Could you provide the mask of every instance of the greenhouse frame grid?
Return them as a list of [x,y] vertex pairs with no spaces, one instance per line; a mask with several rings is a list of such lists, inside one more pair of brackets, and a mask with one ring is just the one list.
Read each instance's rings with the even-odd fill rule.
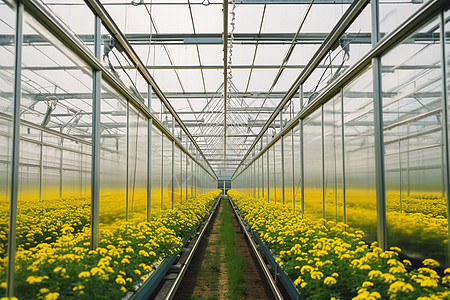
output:
[[[443,174],[443,197],[449,194],[450,184],[450,169],[448,115],[448,57],[446,57],[446,42],[448,48],[448,35],[444,26],[448,21],[444,14],[449,5],[444,1],[429,1],[393,31],[380,39],[379,16],[379,1],[372,1],[372,49],[355,64],[349,68],[335,80],[326,86],[313,101],[304,102],[303,83],[308,80],[308,73],[301,74],[267,121],[233,175],[233,186],[254,198],[259,197],[259,189],[263,186],[257,181],[252,183],[257,165],[264,157],[276,143],[281,142],[281,162],[282,182],[272,184],[282,189],[282,203],[285,204],[285,187],[290,185],[285,181],[284,162],[285,156],[284,145],[285,137],[297,127],[300,141],[300,147],[296,153],[299,157],[300,165],[300,181],[299,186],[301,197],[301,212],[305,214],[305,191],[304,180],[305,176],[304,147],[304,120],[314,112],[320,111],[321,121],[321,157],[322,213],[321,218],[327,220],[325,213],[325,160],[324,105],[338,96],[342,107],[344,100],[344,88],[364,72],[371,67],[373,75],[373,97],[375,168],[376,204],[377,226],[376,230],[377,240],[383,249],[388,249],[386,206],[386,188],[385,145],[394,141],[384,141],[383,106],[383,96],[382,83],[383,70],[380,58],[430,21],[437,18],[439,22],[441,83],[442,90],[441,95],[442,99],[440,108],[424,113],[430,115],[443,111],[443,116],[440,128],[430,129],[429,133],[440,129],[443,134],[442,146],[443,150],[442,164]],[[342,168],[341,172],[342,190],[342,219],[335,220],[347,223],[346,182],[345,150],[344,133],[345,126],[341,126]],[[279,116],[282,130],[261,149],[257,150],[256,146],[275,122]],[[299,101],[301,109],[299,113],[284,126],[282,114],[288,105],[290,101]],[[276,172],[276,166],[270,167],[269,155],[267,155],[267,194],[270,190],[271,172]],[[450,255],[450,242],[447,237],[446,260]],[[295,194],[295,185],[293,185],[294,192],[291,205],[294,210],[296,203]],[[344,109],[340,109],[341,124],[346,124],[344,120]],[[447,196],[447,215],[450,215],[450,202]],[[411,122],[421,117],[421,115],[403,121]],[[316,65],[321,59],[319,50],[316,57]],[[399,141],[410,137],[399,137]],[[266,201],[272,201],[270,195]],[[273,200],[277,202],[276,193]],[[298,99],[294,97],[298,92]],[[448,229],[450,225],[447,218]]]
[[[61,160],[64,149],[73,152],[78,151],[44,143],[42,139],[42,133],[45,132],[67,140],[89,145],[89,142],[20,119],[21,101],[21,58],[23,39],[22,31],[24,19],[24,10],[30,13],[47,27],[50,31],[88,63],[92,69],[93,91],[92,147],[91,190],[91,249],[98,248],[99,234],[100,165],[100,152],[101,148],[100,137],[100,105],[102,80],[106,81],[128,100],[127,111],[130,104],[141,112],[148,120],[148,134],[147,195],[147,221],[151,219],[151,176],[151,170],[152,128],[156,127],[162,131],[161,138],[168,137],[171,141],[172,154],[171,173],[175,175],[175,149],[182,151],[191,161],[190,177],[186,169],[185,182],[186,198],[189,186],[192,197],[215,188],[216,182],[216,175],[193,138],[155,83],[146,69],[142,68],[148,78],[148,106],[145,105],[120,82],[99,62],[101,58],[100,48],[101,24],[107,24],[110,31],[115,31],[120,38],[120,32],[105,15],[95,17],[94,57],[85,48],[54,15],[37,1],[9,1],[9,5],[15,9],[16,17],[15,63],[13,132],[12,137],[13,142],[11,167],[11,193],[8,243],[7,294],[11,298],[14,294],[14,274],[16,242],[17,204],[19,185],[19,141],[27,139],[20,136],[20,128],[24,125],[40,130],[41,141],[30,140],[30,142],[40,145],[40,196],[42,187],[42,145],[61,150]],[[150,111],[152,96],[155,90],[158,97],[166,106],[176,119],[172,121],[171,131],[166,128]],[[191,154],[174,135],[175,120],[182,127],[187,137],[186,144],[196,148],[197,154]],[[176,201],[182,202],[183,196],[182,191],[179,199],[175,199],[174,186],[174,176],[171,176],[171,188],[172,210]],[[126,183],[126,215],[128,219],[129,190]],[[127,154],[127,168],[126,177],[129,177],[128,156]],[[133,50],[129,47],[126,54],[133,55]],[[129,150],[129,139],[127,138],[127,153]],[[60,181],[60,196],[62,192],[62,185]],[[161,192],[161,206],[163,201],[163,193]],[[96,1],[88,1],[92,4],[96,5]],[[135,56],[135,61],[139,63],[139,58]],[[129,136],[129,126],[127,126],[127,136]],[[210,177],[210,181],[206,181],[206,175]],[[127,112],[127,123],[129,123],[129,116]],[[79,152],[80,156],[88,153]],[[160,158],[164,162],[164,155]],[[124,38],[122,43],[127,44]],[[167,177],[162,173],[162,178]]]
[[[342,161],[335,161],[334,171],[335,189],[342,186],[342,221],[348,223],[346,170],[351,171],[353,166],[345,166],[349,151],[345,145],[348,124],[360,122],[373,126],[373,132],[359,134],[374,137],[373,145],[362,145],[350,151],[371,147],[374,151],[374,171],[376,198],[376,238],[384,250],[389,246],[388,232],[386,172],[398,172],[387,167],[386,156],[407,153],[407,166],[399,165],[400,183],[400,208],[402,195],[402,171],[407,167],[408,195],[410,186],[410,171],[420,167],[410,167],[410,152],[430,148],[442,148],[442,166],[429,165],[429,169],[442,169],[442,196],[449,195],[450,181],[450,170],[448,102],[448,34],[446,28],[448,3],[443,0],[430,0],[404,22],[380,39],[380,1],[350,1],[338,2],[351,5],[329,35],[305,37],[323,41],[312,60],[303,65],[255,65],[254,60],[250,69],[295,69],[301,66],[303,70],[286,93],[277,91],[257,95],[263,99],[280,99],[274,110],[263,106],[244,109],[226,105],[232,99],[247,99],[255,95],[248,92],[231,91],[226,71],[223,75],[223,91],[219,88],[216,94],[206,92],[171,92],[163,93],[130,42],[128,35],[122,32],[99,1],[85,0],[94,17],[93,54],[48,7],[38,0],[3,0],[15,9],[15,34],[14,90],[12,96],[14,102],[11,161],[10,208],[8,251],[7,295],[14,296],[14,270],[20,166],[38,167],[39,201],[43,193],[44,148],[58,149],[60,166],[45,166],[49,169],[59,170],[59,197],[63,194],[63,171],[78,171],[81,184],[90,173],[91,209],[91,248],[98,247],[100,215],[100,163],[102,151],[119,154],[123,150],[126,156],[126,216],[128,220],[130,198],[130,180],[137,180],[130,172],[132,156],[132,129],[139,136],[140,118],[143,117],[147,127],[146,179],[147,221],[151,218],[153,167],[157,167],[152,158],[152,148],[160,143],[162,149],[170,142],[170,165],[165,165],[167,157],[161,152],[159,181],[161,209],[165,200],[163,190],[170,186],[171,207],[189,195],[195,196],[216,186],[221,163],[224,170],[235,170],[232,176],[233,186],[256,198],[274,199],[295,209],[297,199],[302,213],[308,212],[309,197],[305,197],[305,174],[309,175],[310,152],[304,151],[311,141],[319,143],[321,199],[321,218],[328,219],[326,214],[327,154],[330,148],[325,145],[331,141],[334,153]],[[93,99],[91,133],[87,132],[85,138],[53,129],[21,119],[22,65],[22,51],[24,43],[24,12],[32,15],[31,19],[44,27],[56,41],[71,49],[86,65],[81,67],[91,78]],[[396,123],[384,124],[385,106],[401,99],[400,95],[383,91],[383,72],[395,72],[396,65],[389,71],[383,64],[383,57],[404,42],[410,42],[407,38],[434,20],[438,25],[440,51],[439,66],[429,66],[440,70],[441,76],[433,81],[440,83],[442,92],[421,92],[421,85],[413,93],[442,97],[440,105],[416,116],[400,119]],[[360,14],[366,7],[370,7],[372,17],[371,34],[360,39],[371,39],[371,48],[357,63],[352,64],[316,92],[304,91],[305,83],[316,70],[339,67],[326,63],[326,58]],[[211,132],[195,131],[201,124],[192,124],[180,117],[185,111],[176,112],[169,99],[219,97],[223,93],[223,124],[220,118],[204,126],[210,130],[223,125],[223,136],[218,137]],[[120,133],[117,137],[116,151],[102,146],[102,120],[101,101],[105,97],[102,83],[106,84],[126,101],[126,120],[124,124],[114,124],[119,128],[125,127],[126,145],[119,151]],[[114,72],[101,62],[102,26],[113,36],[134,66],[120,66],[124,69],[137,69],[147,85],[146,96],[118,79]],[[227,70],[228,40],[228,2],[210,4],[224,7],[223,40],[219,43],[215,35],[191,36],[185,34],[157,35],[161,40],[192,39],[198,50],[199,38],[212,43],[223,44],[224,65],[189,65],[152,66],[156,69],[196,69],[203,70],[219,68]],[[354,93],[373,99],[373,119],[358,120],[367,112],[362,109],[355,115],[348,117],[344,109],[348,96],[346,87],[368,73],[371,77],[371,90]],[[443,116],[438,126],[407,134],[385,139],[385,130],[430,116],[438,116],[441,111]],[[20,141],[39,146],[38,165],[29,162],[20,162]],[[442,141],[416,148],[409,148],[409,139],[437,132],[442,134]],[[328,122],[325,118],[329,112],[325,106],[333,103],[332,113],[340,122],[340,136],[327,139]],[[236,128],[231,117],[238,123],[245,118],[245,113],[258,115],[262,110],[271,114],[268,120],[247,120],[248,131]],[[80,154],[80,171],[71,166],[62,167],[65,152]],[[265,39],[280,44],[292,41],[290,34],[284,37],[284,42],[276,41],[277,35],[261,34],[261,40],[256,40],[256,45]],[[294,3],[289,1],[236,0],[240,4]],[[21,136],[21,127],[39,131],[39,139]],[[421,42],[435,43],[434,32],[421,35]],[[83,170],[83,161],[91,155],[91,170]],[[399,152],[387,153],[385,147],[397,143]],[[45,133],[59,138],[58,145],[47,141]],[[252,35],[246,36],[237,32],[232,39],[252,39]],[[80,149],[73,149],[62,141],[80,143]],[[305,139],[312,136],[311,131],[316,125],[319,139]],[[213,145],[196,143],[199,138],[209,138]],[[137,114],[137,126],[133,129],[131,121],[132,114]],[[242,161],[228,153],[240,153],[245,149]],[[219,107],[218,111],[201,111],[205,115],[222,114]],[[407,140],[408,150],[400,149],[400,142]],[[420,65],[403,67],[421,70],[427,67]],[[254,135],[250,124],[262,129]],[[336,1],[322,0],[318,4],[334,4]],[[232,65],[232,69],[249,68],[243,65]],[[299,187],[295,187],[297,171],[300,177]],[[243,136],[246,141],[240,149],[239,140]],[[311,4],[305,0],[297,0],[296,4]],[[163,111],[172,117],[163,121]],[[273,128],[281,129],[277,134],[268,132]],[[160,118],[157,108],[153,109],[155,103],[161,107]],[[447,216],[449,215],[450,203],[447,196]],[[56,66],[60,68],[69,70],[70,66]],[[171,3],[155,3],[155,5],[171,5]],[[50,95],[40,94],[46,101]],[[164,182],[171,173],[170,183]],[[358,35],[349,35],[350,39],[356,39]],[[385,97],[390,97],[386,105],[383,101]],[[281,166],[276,165],[277,159],[281,160]],[[298,105],[300,111],[295,111],[294,105]],[[176,126],[180,128],[179,137],[176,131]],[[6,113],[2,118],[10,120]],[[282,192],[277,196],[278,186]],[[160,131],[155,136],[154,128]],[[174,178],[176,173],[181,179]]]

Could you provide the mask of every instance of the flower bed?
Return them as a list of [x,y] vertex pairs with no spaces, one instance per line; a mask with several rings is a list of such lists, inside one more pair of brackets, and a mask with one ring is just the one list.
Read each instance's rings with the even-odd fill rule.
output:
[[[62,206],[60,202],[47,202],[42,208],[42,215],[47,221],[33,224],[30,235],[22,234],[26,239],[19,239],[18,250],[16,256],[15,288],[18,299],[121,299],[129,290],[133,291],[136,285],[142,282],[153,269],[163,258],[179,252],[182,238],[188,234],[208,212],[220,191],[214,191],[184,202],[173,210],[164,210],[150,222],[117,222],[102,229],[100,233],[99,248],[90,251],[90,229],[89,218],[90,210],[86,200],[71,201]],[[57,216],[61,215],[59,209],[64,210],[67,214],[63,222]],[[47,234],[52,239],[47,239],[43,233],[52,228],[54,234]],[[0,270],[0,278],[4,278],[4,264]],[[33,238],[37,232],[39,239],[37,243]],[[0,284],[3,291],[6,286],[6,281]],[[69,211],[84,212],[70,215]]]
[[450,298],[450,268],[446,269],[442,278],[433,268],[439,267],[439,263],[432,259],[423,260],[423,267],[416,269],[410,269],[411,263],[406,260],[401,261],[398,257],[399,248],[393,247],[388,251],[384,251],[374,243],[369,247],[362,239],[364,233],[359,230],[354,230],[342,223],[328,222],[324,220],[312,221],[302,217],[300,213],[294,212],[280,204],[275,204],[249,197],[245,194],[230,190],[228,193],[239,210],[242,216],[252,229],[260,235],[267,247],[271,249],[278,262],[300,291],[301,295],[308,299],[446,299]]

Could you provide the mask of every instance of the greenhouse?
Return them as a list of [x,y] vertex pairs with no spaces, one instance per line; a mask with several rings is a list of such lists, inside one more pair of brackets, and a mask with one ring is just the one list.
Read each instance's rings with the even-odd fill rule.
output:
[[198,299],[450,299],[450,199],[450,1],[444,0],[4,0],[0,4],[0,299],[120,299]]

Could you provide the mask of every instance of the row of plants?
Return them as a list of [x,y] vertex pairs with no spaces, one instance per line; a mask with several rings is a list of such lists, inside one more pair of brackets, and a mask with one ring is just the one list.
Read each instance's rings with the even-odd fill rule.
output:
[[[420,259],[431,257],[442,263],[448,260],[448,234],[447,201],[441,194],[432,193],[412,192],[410,196],[403,194],[401,200],[399,194],[389,190],[386,195],[386,206],[387,232],[390,243],[394,244],[402,248],[404,254]],[[365,189],[356,189],[346,188],[346,207],[347,225],[363,230],[365,234],[365,240],[375,240],[377,232],[376,197],[375,190]],[[321,219],[323,215],[322,195],[323,191],[321,188],[305,188],[304,215],[309,219]],[[335,191],[327,191],[324,198],[325,202],[325,219],[339,222],[343,220],[343,191],[339,189]],[[285,196],[285,207],[292,208],[292,193]],[[301,194],[295,196],[295,210],[301,210]],[[278,203],[282,202],[282,189],[276,189]],[[273,196],[269,202],[274,202]]]
[[[179,251],[182,245],[181,241],[199,222],[209,211],[221,191],[217,190],[180,203],[172,210],[163,210],[149,222],[138,221],[134,218],[129,221],[117,221],[107,226],[101,226],[99,248],[90,249],[90,207],[86,200],[51,201],[41,205],[36,202],[34,208],[30,203],[29,213],[35,215],[38,208],[40,222],[29,223],[28,232],[20,230],[16,255],[15,292],[19,299],[119,299],[136,289],[148,276],[161,260]],[[0,267],[0,278],[5,278],[5,262]],[[6,282],[0,282],[0,292],[4,293]],[[25,224],[19,227],[25,229]]]
[[424,259],[420,268],[413,268],[410,261],[399,259],[400,248],[392,247],[384,252],[375,242],[369,245],[363,240],[364,232],[360,230],[351,228],[346,224],[323,220],[314,220],[303,217],[300,212],[296,212],[280,204],[269,203],[265,200],[252,198],[242,193],[230,190],[228,193],[246,221],[254,231],[258,233],[267,247],[271,250],[279,264],[288,275],[300,291],[301,295],[309,299],[450,299],[450,268],[445,269],[441,277],[435,269],[440,266],[438,262],[432,259]]

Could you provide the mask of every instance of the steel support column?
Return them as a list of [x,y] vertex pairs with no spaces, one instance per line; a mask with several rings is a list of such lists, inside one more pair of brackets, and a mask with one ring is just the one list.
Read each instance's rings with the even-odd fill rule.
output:
[[[172,148],[172,156],[171,161],[172,159],[171,172],[171,193],[172,191],[171,198],[171,205],[172,211],[174,208],[174,201],[175,197],[174,192],[175,178],[174,180],[175,174],[175,140],[172,140],[171,146]],[[172,119],[172,134],[174,135],[175,121],[176,120]]]
[[322,218],[326,220],[326,215],[325,208],[326,210],[325,201],[325,157],[324,136],[324,107],[322,104],[321,109],[321,160],[322,190]]
[[[377,239],[381,248],[385,251],[387,248],[386,217],[385,181],[384,158],[383,116],[382,95],[382,89],[381,82],[382,78],[381,69],[381,56],[376,56],[372,58],[373,74],[374,106],[374,125],[375,147],[376,194],[377,218]],[[380,37],[379,26],[379,0],[374,0],[371,2],[372,8],[372,46],[375,47],[378,42]]]
[[[102,72],[99,70],[93,70],[93,90],[92,113],[92,136],[91,179],[91,248],[94,249],[98,247],[99,233],[99,213],[100,181],[100,135],[101,131],[100,127],[101,117],[101,83]],[[94,50],[96,58],[101,59],[101,21],[99,17],[95,15]]]
[[6,291],[6,297],[14,297],[14,281],[15,265],[16,243],[17,209],[19,182],[20,127],[21,84],[22,47],[23,39],[23,9],[22,0],[17,0],[16,12],[15,29],[16,33],[15,38],[15,50],[14,73],[14,94],[13,98],[14,102],[13,106],[12,143],[11,181],[9,226],[8,243],[7,247],[8,263],[6,273],[7,286]]
[[[444,154],[445,166],[444,164],[445,174],[444,176],[445,180],[445,189],[447,201],[447,216],[450,216],[450,201],[449,197],[450,193],[450,160],[449,137],[449,102],[448,104],[449,93],[447,84],[449,80],[447,70],[448,67],[446,43],[445,20],[445,16],[443,10],[440,14],[440,28],[441,32],[440,37],[440,41],[442,48],[441,62],[442,70],[442,78],[443,106],[442,108],[443,112],[442,125],[444,133],[444,138],[443,142],[444,146]],[[450,257],[450,239],[448,239],[448,257]],[[448,232],[450,237],[450,223],[448,222]]]
[[341,106],[341,136],[342,158],[342,177],[343,199],[343,220],[342,220],[346,225],[347,221],[347,217],[346,200],[346,171],[345,156],[346,158],[345,151],[345,143],[344,112],[344,94],[343,89],[340,90]]
[[[147,131],[147,222],[151,222],[151,213],[152,193],[152,129],[153,127],[152,122],[152,118],[149,117],[147,121],[148,130]],[[147,98],[148,107],[151,108],[152,95],[151,91],[151,87],[149,84],[148,89],[148,100]]]

